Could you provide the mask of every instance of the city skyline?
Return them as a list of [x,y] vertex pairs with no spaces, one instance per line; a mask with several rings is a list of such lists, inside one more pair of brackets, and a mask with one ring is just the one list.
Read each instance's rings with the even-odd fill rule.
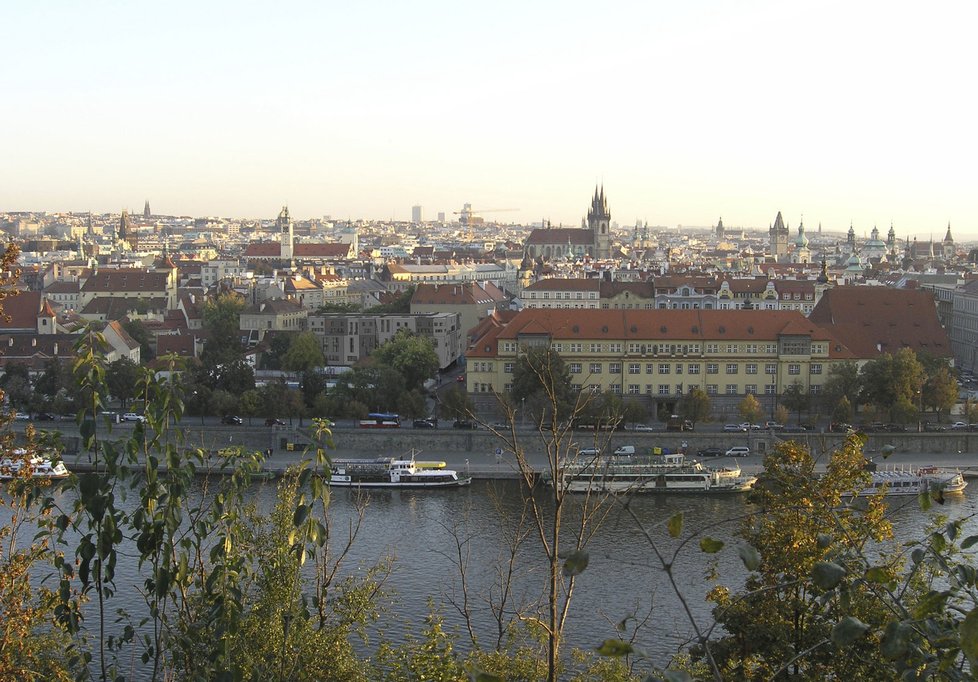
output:
[[898,236],[941,239],[949,221],[956,241],[978,238],[973,197],[978,136],[968,120],[973,97],[967,90],[969,31],[978,10],[967,4],[846,3],[801,5],[757,1],[741,3],[614,3],[600,7],[578,3],[499,3],[488,14],[450,3],[370,3],[344,7],[298,2],[282,8],[244,7],[228,2],[150,6],[31,4],[0,9],[8,37],[7,64],[0,77],[8,101],[0,120],[7,133],[0,177],[0,211],[137,211],[147,197],[158,214],[271,218],[283,203],[297,216],[409,221],[413,205],[423,206],[425,218],[460,210],[465,202],[477,209],[517,208],[494,216],[506,222],[579,225],[595,183],[605,185],[613,220],[621,225],[715,225],[765,229],[781,210],[794,233],[803,215],[806,229],[843,233],[851,223],[859,236],[894,225]]

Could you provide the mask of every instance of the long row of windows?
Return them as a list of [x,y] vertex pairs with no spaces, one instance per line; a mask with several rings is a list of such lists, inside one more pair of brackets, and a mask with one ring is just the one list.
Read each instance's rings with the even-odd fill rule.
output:
[[[685,364],[681,363],[644,363],[644,373],[664,375],[671,374],[683,375],[684,369],[688,374],[695,375],[700,373],[701,365],[694,363]],[[643,373],[642,363],[627,363],[627,374],[635,375]],[[474,362],[473,367],[474,371],[493,371],[492,362]],[[734,375],[740,372],[740,364],[728,362],[725,366],[725,374]],[[588,363],[588,371],[593,374],[603,374],[604,363]],[[621,374],[623,365],[618,362],[609,362],[608,367],[608,374]],[[571,361],[568,365],[571,374],[580,374],[583,370],[583,363]],[[758,363],[746,363],[744,366],[745,374],[752,375],[758,374]],[[812,363],[809,367],[809,374],[821,376],[823,368],[822,363]],[[801,365],[797,363],[788,363],[788,375],[801,375]],[[777,375],[777,363],[765,363],[765,375]],[[706,374],[719,374],[719,364],[716,363],[706,363]],[[504,364],[504,373],[512,373],[516,363],[508,362]]]
[[[706,355],[723,354],[743,354],[754,355],[759,353],[770,355],[778,355],[778,343],[731,343],[723,344],[710,342],[705,345]],[[671,354],[700,354],[701,345],[697,343],[659,344],[653,343],[627,342],[627,354]],[[583,353],[621,353],[626,344],[619,342],[553,342],[552,347],[558,352]],[[827,353],[827,345],[821,343],[789,342],[781,349],[782,354],[803,355],[809,354],[818,355]],[[516,341],[505,341],[501,344],[503,352],[517,352],[519,345]]]

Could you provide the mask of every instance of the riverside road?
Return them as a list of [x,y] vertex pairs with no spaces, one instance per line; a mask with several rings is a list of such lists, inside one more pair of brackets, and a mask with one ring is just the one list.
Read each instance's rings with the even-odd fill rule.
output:
[[[358,429],[349,420],[334,425],[332,458],[402,457],[414,451],[420,460],[445,461],[448,467],[478,478],[514,478],[518,474],[512,450],[512,432],[500,427],[497,433],[485,428],[466,430],[448,428],[426,429]],[[746,472],[758,473],[762,469],[763,453],[783,440],[795,439],[809,446],[817,457],[824,457],[843,440],[843,433],[781,433],[775,432],[725,433],[715,424],[691,433],[620,431],[613,434],[581,432],[567,434],[577,448],[596,447],[609,452],[623,445],[634,445],[638,453],[649,453],[654,447],[686,452],[688,456],[715,465],[737,462]],[[267,427],[257,418],[252,425],[222,425],[215,419],[186,418],[180,425],[186,447],[201,447],[212,452],[235,447],[266,452],[265,470],[279,474],[302,459],[312,441],[309,423]],[[947,432],[943,433],[889,433],[869,435],[865,454],[881,465],[933,465],[960,469],[967,475],[978,477],[978,432]],[[78,426],[69,421],[36,423],[38,429],[60,432],[65,446],[65,464],[80,471],[88,467],[88,453],[79,452]],[[547,434],[518,426],[515,435],[531,466],[539,473],[547,469]],[[734,459],[722,457],[697,457],[697,451],[706,448],[727,448],[734,446],[749,446],[751,455]],[[135,425],[123,423],[111,425],[111,431],[100,426],[100,437],[114,439],[129,437]],[[22,432],[24,423],[16,423],[15,429]],[[883,452],[893,451],[884,460]]]

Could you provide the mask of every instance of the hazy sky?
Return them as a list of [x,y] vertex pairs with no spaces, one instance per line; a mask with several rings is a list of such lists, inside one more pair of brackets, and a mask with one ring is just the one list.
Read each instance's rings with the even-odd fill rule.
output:
[[159,213],[273,217],[285,202],[295,217],[409,218],[412,204],[422,204],[427,218],[471,202],[476,209],[517,208],[499,219],[579,224],[597,181],[604,183],[614,221],[624,224],[711,225],[722,215],[725,225],[766,227],[781,209],[794,232],[802,215],[807,227],[868,233],[873,228],[941,238],[949,220],[956,238],[978,237],[975,42],[978,6],[975,2],[906,2],[662,1],[618,2],[312,1],[6,2],[0,9],[4,37],[0,62],[0,210],[141,210],[144,199]]

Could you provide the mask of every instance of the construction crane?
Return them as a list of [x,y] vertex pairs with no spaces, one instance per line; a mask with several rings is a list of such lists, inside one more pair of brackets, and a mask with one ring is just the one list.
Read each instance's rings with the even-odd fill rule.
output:
[[453,212],[453,215],[458,215],[460,225],[469,227],[468,236],[470,240],[472,237],[472,227],[476,224],[482,224],[483,220],[478,214],[494,212],[500,212],[517,211],[521,209],[513,208],[487,209],[475,210],[471,209],[471,204],[467,203],[463,205],[462,210]]
[[464,225],[468,225],[474,222],[477,223],[482,220],[478,214],[494,212],[502,212],[517,211],[521,209],[515,208],[485,209],[472,209],[470,204],[464,204],[462,210],[453,212],[453,215],[458,215],[460,224]]

